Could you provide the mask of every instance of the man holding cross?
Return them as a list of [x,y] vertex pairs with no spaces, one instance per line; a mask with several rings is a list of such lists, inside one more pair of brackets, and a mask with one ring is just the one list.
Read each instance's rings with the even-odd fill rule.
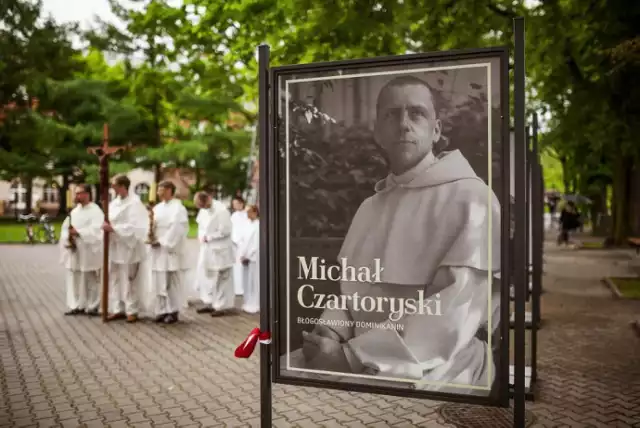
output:
[[126,319],[130,323],[137,321],[139,310],[140,295],[143,285],[141,281],[146,277],[141,270],[141,263],[146,255],[145,240],[148,228],[148,217],[146,208],[137,195],[129,193],[130,181],[126,175],[118,175],[112,179],[112,187],[117,196],[109,203],[109,219],[102,224],[102,229],[112,237],[109,242],[110,298],[111,302],[108,320]]

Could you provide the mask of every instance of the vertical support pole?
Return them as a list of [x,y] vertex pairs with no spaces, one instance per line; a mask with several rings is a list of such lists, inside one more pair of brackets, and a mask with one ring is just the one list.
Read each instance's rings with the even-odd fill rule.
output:
[[531,146],[531,138],[530,127],[526,125],[525,130],[525,184],[526,189],[525,198],[525,203],[526,207],[525,216],[526,228],[525,239],[526,265],[527,279],[525,285],[525,301],[529,302],[531,298],[530,284],[532,279],[531,270],[531,262],[532,256],[531,252],[532,238],[531,210],[532,204],[531,200],[532,188],[531,179],[532,173]]
[[501,59],[502,79],[505,84],[501,91],[502,125],[502,141],[501,158],[503,167],[502,182],[501,221],[501,262],[500,277],[501,285],[500,320],[501,348],[496,363],[498,370],[501,400],[500,405],[507,409],[510,404],[510,354],[511,330],[510,320],[511,312],[511,301],[510,292],[512,281],[512,244],[511,233],[512,227],[511,220],[512,216],[511,191],[511,138],[510,115],[509,54],[505,53]]
[[[271,153],[275,150],[270,144],[269,107],[269,63],[270,49],[268,45],[262,43],[258,49],[259,59],[259,120],[258,124],[259,140],[259,169],[259,204],[261,217],[260,228],[260,331],[271,331],[270,313],[271,309],[270,293],[273,285],[271,282],[270,259],[276,255],[270,254],[271,244],[271,234],[275,232],[269,229],[274,221],[271,200],[276,189],[271,187],[271,177],[274,166]],[[261,344],[260,353],[260,400],[261,404],[260,417],[262,428],[272,428],[272,399],[271,354],[270,345]]]
[[543,248],[544,232],[543,220],[544,212],[543,203],[542,176],[537,137],[538,139],[538,123],[537,114],[533,113],[532,133],[531,186],[532,215],[533,237],[533,248],[532,301],[531,354],[531,385],[533,386],[537,380],[537,336],[540,319],[540,306],[541,296]]
[[[110,245],[109,234],[105,230],[103,233],[103,260],[102,279],[101,302],[101,317],[103,322],[106,323],[108,319],[109,283],[109,249]],[[109,154],[105,153],[100,159],[99,166],[101,189],[101,199],[104,216],[105,221],[109,221]],[[109,141],[109,131],[108,124],[105,123],[103,129],[103,146],[107,148]]]
[[527,233],[525,196],[527,191],[526,186],[526,161],[525,152],[526,148],[525,127],[525,22],[523,17],[518,17],[513,20],[513,29],[515,41],[514,60],[514,97],[515,177],[515,244],[513,249],[515,294],[514,365],[514,403],[513,424],[514,428],[523,428],[526,422],[525,401],[525,297],[527,282],[527,266],[525,242],[525,234]]

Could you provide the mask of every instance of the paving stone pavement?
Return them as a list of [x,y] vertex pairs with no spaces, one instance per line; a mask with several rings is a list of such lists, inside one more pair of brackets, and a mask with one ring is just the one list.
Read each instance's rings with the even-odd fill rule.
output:
[[[258,355],[246,360],[233,359],[233,351],[258,321],[256,316],[240,315],[213,319],[188,310],[180,324],[167,327],[144,322],[133,325],[117,323],[103,324],[100,319],[64,317],[63,271],[58,262],[57,248],[50,246],[0,246],[0,389],[0,427],[259,427],[259,408]],[[565,277],[546,274],[543,307],[544,328],[540,332],[540,399],[527,407],[536,414],[538,427],[640,427],[640,342],[628,325],[640,311],[640,303],[612,299],[610,295],[586,292],[602,286],[583,278],[575,279],[567,294],[563,285],[572,281],[568,273],[573,255],[551,250],[547,257],[549,271],[561,270]],[[274,427],[447,427],[438,413],[439,402],[274,385]],[[585,295],[576,292],[577,284],[583,284]]]

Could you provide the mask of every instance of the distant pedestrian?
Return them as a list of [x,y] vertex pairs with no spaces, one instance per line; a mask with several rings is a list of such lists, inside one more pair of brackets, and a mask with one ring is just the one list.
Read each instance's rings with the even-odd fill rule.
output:
[[569,233],[581,227],[580,215],[574,202],[572,201],[568,201],[563,208],[561,212],[559,221],[561,230],[557,241],[558,245],[569,245]]

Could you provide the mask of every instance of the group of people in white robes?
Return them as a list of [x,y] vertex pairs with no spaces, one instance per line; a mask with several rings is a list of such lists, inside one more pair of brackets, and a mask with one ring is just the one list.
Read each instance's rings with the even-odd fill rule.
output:
[[[180,311],[187,306],[188,287],[187,272],[191,269],[187,243],[189,224],[188,212],[182,202],[175,197],[176,186],[168,181],[160,183],[158,187],[159,203],[148,209],[137,195],[129,193],[130,181],[124,174],[113,178],[111,185],[116,195],[110,203],[107,219],[100,207],[92,202],[89,185],[81,184],[76,187],[75,206],[62,225],[60,241],[62,263],[66,269],[66,315],[85,315],[96,316],[101,314],[101,274],[103,267],[104,235],[109,236],[109,285],[108,320],[125,320],[131,324],[145,315],[160,323],[171,324],[178,322]],[[258,228],[258,210],[251,206],[244,215],[246,220],[235,233],[230,213],[226,207],[206,193],[200,192],[196,197],[196,204],[200,211],[198,216],[200,253],[195,279],[195,287],[206,311],[213,315],[224,314],[233,308],[236,292],[241,291],[245,298],[244,308],[249,312],[258,312],[257,288],[258,233],[250,233]],[[244,212],[242,200],[234,202],[237,212]],[[238,279],[235,268],[239,263],[242,277]],[[233,284],[239,280],[239,287]]]
[[203,304],[196,312],[201,313],[209,313],[213,316],[222,315],[235,308],[235,295],[243,296],[242,310],[253,314],[259,311],[259,281],[258,277],[259,233],[258,209],[254,206],[245,207],[244,201],[237,196],[232,202],[233,214],[230,215],[226,207],[221,202],[214,200],[206,193],[198,193],[194,201],[199,210],[196,220],[198,227],[198,238],[201,245],[193,283],[192,292]]

